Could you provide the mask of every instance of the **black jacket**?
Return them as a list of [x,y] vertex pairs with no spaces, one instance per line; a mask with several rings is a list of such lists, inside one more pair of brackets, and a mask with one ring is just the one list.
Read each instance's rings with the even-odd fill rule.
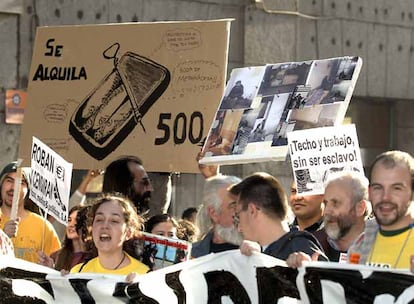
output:
[[282,260],[286,260],[291,253],[298,252],[300,251],[312,256],[313,253],[318,252],[322,253],[317,260],[322,261],[329,261],[324,252],[322,248],[317,239],[310,233],[306,231],[290,231],[277,240],[270,244],[263,252],[264,253],[272,256]]

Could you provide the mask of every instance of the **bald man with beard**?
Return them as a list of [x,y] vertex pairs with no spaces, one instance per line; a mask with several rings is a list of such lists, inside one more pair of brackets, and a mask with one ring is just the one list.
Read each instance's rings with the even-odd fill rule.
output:
[[332,175],[328,180],[325,187],[324,199],[323,201],[325,206],[324,213],[324,230],[328,236],[327,240],[327,244],[323,244],[324,250],[330,261],[337,262],[347,262],[347,251],[354,241],[363,233],[365,226],[365,222],[371,211],[371,207],[368,198],[368,179],[360,173],[351,171],[343,171]]
[[[322,230],[315,232],[316,236],[320,233],[328,236],[323,243],[321,242],[325,253],[331,262],[337,262],[346,263],[348,260],[347,252],[355,240],[363,233],[365,226],[365,221],[371,212],[371,208],[368,199],[368,179],[359,172],[349,171],[340,171],[329,176],[328,180],[325,184],[325,188],[323,201],[324,205],[324,227]],[[287,264],[291,267],[300,267],[303,261],[311,261],[312,257],[302,252],[295,252],[290,255],[287,260]],[[316,259],[315,255],[312,259]]]

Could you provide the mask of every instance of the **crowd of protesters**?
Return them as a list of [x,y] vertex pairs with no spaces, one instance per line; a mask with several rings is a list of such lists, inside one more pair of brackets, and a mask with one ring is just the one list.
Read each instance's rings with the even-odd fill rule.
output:
[[[240,248],[242,254],[251,255],[258,251],[284,260],[292,267],[300,267],[303,261],[317,260],[344,263],[356,263],[385,268],[414,268],[414,215],[413,211],[414,161],[410,154],[402,151],[390,151],[379,154],[370,167],[368,178],[360,173],[346,171],[333,173],[326,181],[324,194],[310,196],[297,193],[294,182],[289,198],[277,178],[264,172],[258,172],[243,178],[221,175],[217,167],[200,166],[200,171],[206,179],[202,203],[185,211],[181,220],[165,213],[148,216],[154,189],[142,162],[138,157],[129,156],[116,159],[105,168],[103,175],[102,195],[86,201],[86,186],[95,177],[101,174],[100,170],[90,170],[71,198],[68,224],[61,242],[52,224],[43,217],[30,210],[30,180],[27,169],[18,177],[18,164],[14,161],[3,168],[0,175],[1,198],[0,203],[0,254],[9,255],[57,269],[63,272],[91,272],[115,274],[142,274],[154,269],[152,252],[137,249],[135,240],[139,238],[142,231],[171,239],[182,239],[192,244],[191,258],[196,258],[213,253]],[[22,180],[18,197],[17,215],[13,216],[12,211],[15,183],[16,179]],[[291,223],[286,220],[290,210],[296,216]]]

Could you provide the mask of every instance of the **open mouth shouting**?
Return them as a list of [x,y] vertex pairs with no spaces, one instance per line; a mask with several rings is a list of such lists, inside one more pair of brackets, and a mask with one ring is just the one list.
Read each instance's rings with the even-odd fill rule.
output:
[[109,234],[103,233],[101,235],[100,233],[99,240],[102,242],[107,242],[111,241],[111,236]]

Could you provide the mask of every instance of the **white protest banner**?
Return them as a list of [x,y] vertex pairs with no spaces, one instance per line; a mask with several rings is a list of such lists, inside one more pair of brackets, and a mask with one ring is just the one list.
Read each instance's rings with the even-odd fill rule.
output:
[[[258,254],[249,257],[241,255],[240,250],[234,250],[217,254],[213,254],[160,269],[137,277],[137,283],[125,284],[125,276],[115,276],[99,274],[72,274],[62,277],[58,271],[21,260],[0,257],[0,281],[4,281],[0,303],[4,303],[4,299],[20,301],[29,297],[41,299],[47,303],[153,303],[186,303],[190,304],[207,303],[258,303],[257,299],[261,298],[260,303],[269,303],[279,297],[289,298],[288,302],[279,301],[278,303],[298,303],[298,294],[294,280],[297,271],[293,269],[282,267],[283,277],[278,279],[279,274],[272,274],[270,268],[279,265],[285,265],[285,263],[270,256]],[[272,276],[272,283],[277,282],[277,285],[269,286],[265,289],[268,277]]]
[[356,130],[354,124],[328,127],[288,132],[288,143],[291,162],[298,193],[305,193],[307,195],[324,193],[324,183],[332,172],[347,170],[352,170],[364,174],[362,160]]
[[322,303],[346,303],[361,304],[365,303],[386,304],[400,304],[413,303],[414,297],[414,275],[407,269],[389,269],[372,267],[363,265],[320,262],[313,262],[311,263],[304,263],[304,267],[298,269],[299,273],[296,279],[298,289],[303,303],[317,304]]
[[0,303],[37,303],[42,300],[46,303],[138,303],[164,304],[179,303],[195,304],[214,303],[257,303],[261,304],[278,303],[308,303],[315,304],[350,303],[357,304],[374,303],[378,304],[401,303],[411,303],[414,299],[414,275],[407,270],[394,270],[357,265],[316,262],[309,263],[298,269],[287,268],[284,262],[267,255],[256,253],[249,257],[241,255],[238,249],[217,254],[212,254],[151,272],[137,277],[135,283],[125,283],[125,276],[80,273],[61,276],[58,271],[22,260],[0,255],[0,274],[1,292]]
[[29,159],[31,136],[36,136],[78,169],[104,168],[109,163],[122,155],[134,155],[141,158],[147,171],[198,173],[197,163],[189,160],[189,156],[196,156],[205,137],[218,105],[225,85],[230,27],[230,19],[216,20],[175,22],[159,22],[37,27],[28,86],[28,99],[22,130],[18,156],[24,160]]
[[234,164],[274,160],[275,161],[285,161],[288,152],[287,141],[287,135],[290,131],[338,125],[342,123],[354,89],[362,64],[362,58],[346,56],[342,57],[307,61],[270,64],[265,66],[234,69],[229,80],[220,105],[203,148],[204,156],[199,162],[203,164]]
[[69,199],[72,174],[72,164],[67,162],[59,155],[34,136],[32,141],[31,158],[30,191],[30,199],[46,212],[51,215],[57,220],[63,224],[67,225]]

